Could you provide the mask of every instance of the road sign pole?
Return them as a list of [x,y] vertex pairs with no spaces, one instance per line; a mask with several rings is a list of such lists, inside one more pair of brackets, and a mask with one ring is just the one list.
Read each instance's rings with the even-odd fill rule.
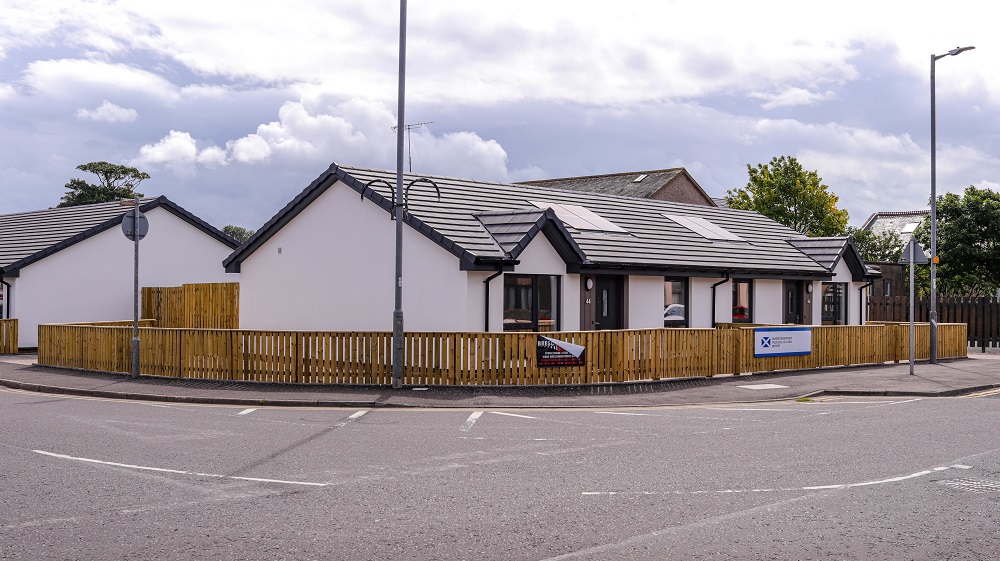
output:
[[134,255],[134,298],[133,304],[134,312],[133,335],[131,351],[132,360],[131,377],[138,378],[140,374],[140,359],[139,336],[138,325],[139,327],[139,242],[140,236],[138,232],[139,215],[139,197],[136,195],[135,200],[133,221]]
[[909,374],[914,376],[915,344],[914,307],[915,302],[914,293],[914,276],[915,244],[911,242],[908,246],[909,256],[909,287],[910,295],[909,318],[910,322],[909,331]]

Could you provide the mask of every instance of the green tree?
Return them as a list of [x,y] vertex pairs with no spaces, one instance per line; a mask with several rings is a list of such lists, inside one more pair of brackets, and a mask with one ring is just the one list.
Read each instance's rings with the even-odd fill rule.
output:
[[234,225],[226,225],[222,230],[222,232],[241,243],[243,243],[253,235],[255,231]]
[[877,234],[870,230],[861,230],[852,226],[845,230],[844,234],[852,237],[854,243],[865,262],[889,262],[894,263],[899,259],[904,243],[897,234],[888,231]]
[[842,235],[849,219],[848,212],[837,208],[838,197],[829,191],[815,171],[805,171],[794,157],[782,156],[773,158],[769,164],[758,164],[756,168],[747,165],[749,180],[744,188],[727,191],[726,201],[731,208],[755,211],[806,235],[816,237]]
[[150,175],[135,168],[101,161],[79,165],[76,169],[96,174],[99,179],[99,184],[92,184],[77,178],[72,179],[65,185],[67,192],[62,197],[58,207],[68,207],[89,204],[118,201],[144,195],[135,191],[142,180],[149,179]]
[[[1000,195],[990,190],[969,186],[962,195],[948,193],[938,197],[937,214],[938,291],[942,296],[975,295],[995,295],[1000,285]],[[914,232],[923,247],[930,248],[930,226],[925,222]]]

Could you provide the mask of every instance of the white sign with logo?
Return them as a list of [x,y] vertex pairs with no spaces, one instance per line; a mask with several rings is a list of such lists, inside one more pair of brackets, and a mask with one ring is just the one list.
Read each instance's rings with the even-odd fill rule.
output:
[[754,356],[759,357],[804,355],[811,354],[811,339],[812,331],[811,327],[782,327],[778,328],[754,328]]

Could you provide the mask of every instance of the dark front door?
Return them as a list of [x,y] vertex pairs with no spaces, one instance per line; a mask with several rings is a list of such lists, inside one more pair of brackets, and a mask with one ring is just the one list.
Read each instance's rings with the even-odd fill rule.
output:
[[594,329],[601,330],[610,330],[623,329],[623,280],[622,276],[598,275],[595,278],[595,300],[596,308]]
[[783,281],[784,300],[783,304],[784,312],[784,324],[803,324],[803,317],[802,286],[800,281]]

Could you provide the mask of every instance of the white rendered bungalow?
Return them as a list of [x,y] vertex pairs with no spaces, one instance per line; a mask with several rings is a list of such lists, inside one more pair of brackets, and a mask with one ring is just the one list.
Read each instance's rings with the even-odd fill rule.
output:
[[[756,213],[725,208],[449,178],[408,174],[405,178],[407,205],[403,236],[403,309],[407,331],[583,330],[664,327],[707,327],[734,322],[780,324],[861,323],[863,314],[850,305],[867,277],[856,250],[846,237],[826,240],[838,246],[837,258],[817,262],[804,236]],[[224,261],[227,272],[240,273],[240,327],[246,329],[389,331],[392,325],[395,242],[392,214],[395,172],[333,165]]]
[[[121,227],[122,217],[130,208],[114,202],[0,215],[0,286],[3,304],[2,317],[19,319],[19,347],[37,347],[37,325],[47,323],[84,322],[131,319],[133,315],[134,243],[124,236]],[[140,210],[148,218],[149,232],[140,242],[140,286],[173,286],[188,283],[233,282],[239,276],[226,274],[219,264],[238,245],[236,241],[162,196],[141,201]]]

